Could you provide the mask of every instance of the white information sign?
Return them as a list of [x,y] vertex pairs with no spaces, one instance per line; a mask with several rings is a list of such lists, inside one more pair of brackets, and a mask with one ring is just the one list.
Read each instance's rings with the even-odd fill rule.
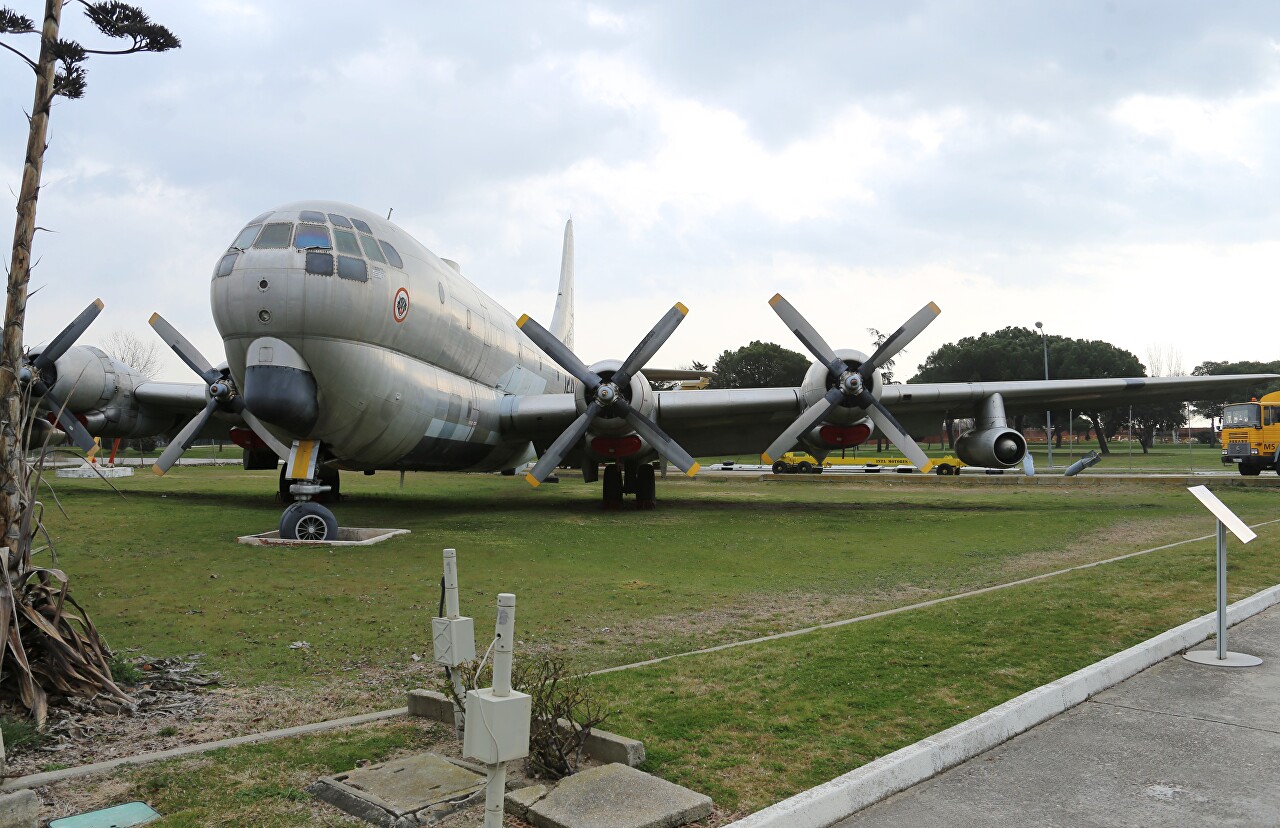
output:
[[1203,485],[1187,488],[1204,506],[1212,512],[1217,519],[1243,543],[1248,543],[1256,538],[1256,534],[1210,491]]

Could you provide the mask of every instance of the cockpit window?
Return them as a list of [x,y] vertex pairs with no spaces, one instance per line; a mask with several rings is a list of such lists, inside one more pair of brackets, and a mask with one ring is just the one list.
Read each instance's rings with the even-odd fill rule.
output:
[[352,219],[351,221],[357,229],[367,234],[372,235],[373,231],[367,223],[358,219]]
[[309,250],[306,255],[305,268],[307,273],[312,274],[330,276],[333,274],[334,264],[334,258],[331,253],[312,251]]
[[293,223],[272,223],[264,226],[261,233],[253,244],[253,248],[266,249],[281,249],[289,247],[293,233]]
[[1224,410],[1223,423],[1223,428],[1236,427],[1258,427],[1260,423],[1259,410],[1260,406],[1255,403],[1227,405]]
[[395,267],[403,269],[403,261],[399,255],[397,250],[389,243],[385,241],[379,241],[381,248],[385,254],[389,263]]
[[377,241],[370,236],[361,235],[360,238],[365,254],[370,259],[382,263],[386,263],[386,259],[378,245]]
[[344,279],[359,281],[364,282],[368,279],[366,262],[362,259],[340,255],[337,258],[338,276]]
[[333,225],[346,228],[351,228],[352,226],[349,220],[344,216],[333,214],[328,214],[328,218]]
[[323,223],[325,220],[325,214],[317,211],[311,211],[305,210],[300,212],[300,220],[304,222],[319,223]]
[[230,275],[239,254],[238,252],[232,252],[222,257],[217,266],[215,273],[215,277],[224,277]]
[[294,246],[299,249],[320,248],[328,249],[332,247],[327,226],[313,224],[299,224],[294,237]]
[[358,256],[362,255],[354,233],[346,230],[335,229],[334,233],[338,251],[347,255]]
[[231,246],[232,249],[242,250],[247,249],[253,242],[262,228],[260,225],[252,225],[243,229]]

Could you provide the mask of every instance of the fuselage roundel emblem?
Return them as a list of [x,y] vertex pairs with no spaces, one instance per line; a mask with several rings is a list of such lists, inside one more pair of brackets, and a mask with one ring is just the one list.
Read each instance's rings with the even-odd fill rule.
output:
[[397,323],[402,323],[407,316],[410,305],[410,301],[408,292],[406,288],[402,287],[396,292],[393,304],[393,317]]

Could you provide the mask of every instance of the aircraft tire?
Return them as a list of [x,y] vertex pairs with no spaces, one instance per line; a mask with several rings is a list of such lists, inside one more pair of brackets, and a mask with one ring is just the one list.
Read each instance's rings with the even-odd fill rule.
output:
[[311,501],[292,503],[282,514],[280,525],[280,538],[288,540],[307,540],[318,541],[333,540],[337,538],[338,530],[336,518],[326,507]]
[[652,509],[656,507],[656,483],[654,467],[648,463],[637,467],[635,481],[635,492],[637,507],[641,509]]
[[616,509],[621,508],[623,499],[622,470],[618,464],[614,463],[605,466],[603,474],[602,491],[604,509]]

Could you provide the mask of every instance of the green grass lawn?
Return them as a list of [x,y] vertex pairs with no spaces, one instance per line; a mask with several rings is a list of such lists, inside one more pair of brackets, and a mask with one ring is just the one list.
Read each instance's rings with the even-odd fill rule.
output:
[[[521,480],[493,475],[409,475],[401,491],[395,474],[343,475],[345,501],[334,508],[343,524],[407,528],[414,533],[367,549],[275,549],[238,546],[234,536],[275,528],[274,473],[187,466],[161,478],[146,473],[118,481],[124,499],[97,481],[54,480],[68,516],[47,512],[63,569],[110,643],[158,655],[206,653],[206,664],[233,682],[319,689],[361,670],[404,671],[407,685],[412,654],[430,655],[429,621],[437,605],[441,547],[459,548],[463,612],[475,616],[483,649],[499,590],[518,594],[517,651],[555,650],[581,669],[604,667],[898,606],[1213,532],[1213,523],[1181,486],[1137,484],[1079,487],[1023,487],[847,485],[778,486],[747,477],[660,481],[658,512],[601,512],[598,489],[567,473],[562,483],[533,490]],[[706,792],[730,810],[750,810],[854,767],[1213,608],[1212,541],[1204,541],[1026,586],[804,637],[683,659],[591,680],[619,714],[606,728],[645,740],[653,772]],[[1267,527],[1253,545],[1232,549],[1233,598],[1280,581],[1280,529]],[[1221,496],[1250,523],[1277,517],[1277,491],[1229,488]],[[327,696],[326,716],[401,705],[401,695],[382,698]],[[125,773],[131,784],[186,772],[187,762]],[[228,809],[245,786],[266,784],[247,771],[229,788]],[[298,805],[282,798],[279,820],[254,823],[287,825]],[[295,750],[298,766],[314,766],[314,746]],[[162,825],[201,824],[172,817]]]

